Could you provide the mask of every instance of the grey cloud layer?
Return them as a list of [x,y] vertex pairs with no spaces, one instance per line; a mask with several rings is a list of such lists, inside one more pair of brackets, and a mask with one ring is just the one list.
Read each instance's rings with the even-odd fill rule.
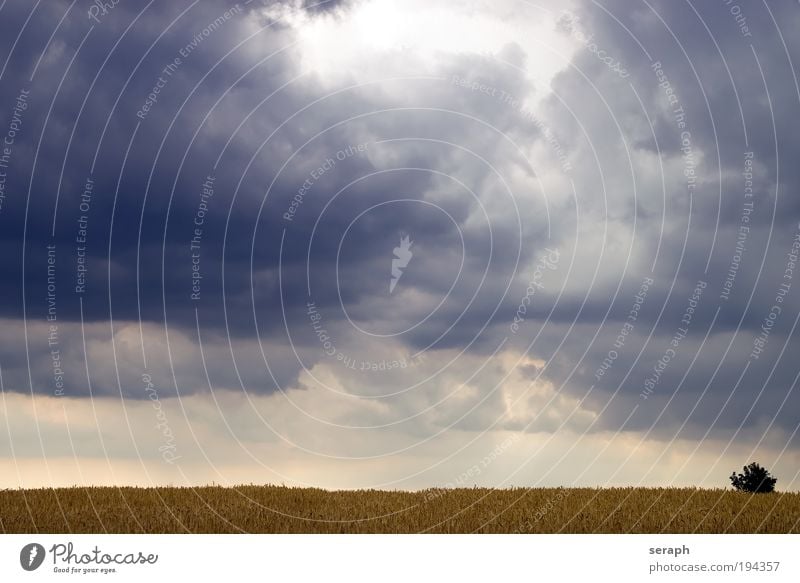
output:
[[[512,38],[497,55],[440,54],[429,60],[414,53],[363,56],[364,66],[345,79],[303,74],[297,30],[247,7],[205,38],[201,33],[233,3],[163,5],[138,14],[120,4],[91,31],[82,11],[70,12],[39,63],[34,83],[27,82],[50,34],[68,6],[56,2],[36,11],[11,55],[8,51],[31,7],[16,1],[3,10],[1,58],[9,57],[0,92],[4,128],[18,91],[30,86],[32,97],[14,150],[6,200],[0,213],[5,330],[2,359],[6,390],[53,393],[47,333],[47,245],[56,244],[57,321],[71,396],[89,394],[80,322],[82,304],[93,393],[141,398],[141,319],[145,352],[162,385],[183,394],[209,391],[200,356],[201,338],[213,388],[235,391],[307,390],[304,369],[325,368],[346,391],[359,392],[378,382],[380,395],[405,388],[414,374],[355,374],[335,360],[337,351],[360,362],[403,359],[428,346],[428,363],[458,362],[449,383],[464,382],[502,345],[544,360],[541,368],[522,370],[522,378],[541,378],[563,394],[567,408],[586,395],[576,428],[618,429],[638,404],[628,428],[700,439],[708,428],[730,435],[739,427],[762,428],[771,420],[789,435],[796,425],[795,367],[797,289],[786,296],[760,358],[749,357],[779,292],[800,216],[797,204],[799,138],[791,125],[800,104],[793,64],[800,56],[792,31],[800,16],[794,2],[747,6],[748,38],[724,5],[609,2],[576,7],[577,27],[630,74],[623,79],[581,45],[549,88],[536,87],[525,72],[537,59]],[[675,336],[698,281],[708,282],[686,333],[648,400],[639,395]],[[546,248],[560,251],[558,266],[548,270],[516,333],[509,328]],[[214,179],[199,243],[200,300],[192,300],[192,239],[207,177]],[[393,248],[408,233],[416,250],[395,295],[387,293]],[[345,418],[352,425],[386,422],[424,405],[414,400]],[[86,292],[75,294],[78,218],[88,214]],[[624,347],[613,346],[643,280],[655,281]],[[351,4],[305,5],[310,18],[347,19]],[[332,362],[307,313],[312,300],[335,347]],[[744,225],[748,233],[728,299],[720,298]],[[745,152],[753,152],[754,197],[743,197]],[[472,418],[472,430],[490,425],[503,409],[496,403]],[[119,386],[109,350],[112,330],[126,338],[118,344]],[[90,211],[81,211],[81,195],[90,174],[94,182]],[[481,400],[497,381],[487,373],[471,398]],[[30,368],[22,342],[23,296],[27,315]],[[136,117],[161,77],[163,84],[146,114]],[[163,69],[201,37],[171,75]],[[613,349],[614,365],[600,379],[594,374]],[[563,411],[535,430],[556,430]],[[521,429],[529,424],[517,417],[502,425]],[[754,202],[746,223],[742,217],[745,202]],[[532,94],[545,96],[533,106],[524,100]],[[411,328],[390,341],[379,336]],[[441,426],[457,418],[455,404]],[[748,370],[732,394],[746,361]]]

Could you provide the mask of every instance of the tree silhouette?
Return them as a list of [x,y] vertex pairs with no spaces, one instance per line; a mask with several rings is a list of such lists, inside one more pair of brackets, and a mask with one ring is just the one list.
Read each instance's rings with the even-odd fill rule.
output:
[[754,461],[753,463],[743,467],[743,473],[737,474],[733,472],[730,479],[734,488],[739,491],[754,493],[766,493],[773,492],[777,478],[771,476],[768,470],[767,470]]

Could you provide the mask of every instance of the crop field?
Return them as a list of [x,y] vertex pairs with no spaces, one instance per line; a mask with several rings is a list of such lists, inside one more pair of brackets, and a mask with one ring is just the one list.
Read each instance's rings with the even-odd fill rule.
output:
[[800,533],[800,493],[749,494],[723,490],[695,489],[604,488],[466,489],[408,491],[328,491],[317,489],[251,485],[229,488],[212,486],[197,488],[73,488],[0,491],[0,532],[15,533],[439,533]]

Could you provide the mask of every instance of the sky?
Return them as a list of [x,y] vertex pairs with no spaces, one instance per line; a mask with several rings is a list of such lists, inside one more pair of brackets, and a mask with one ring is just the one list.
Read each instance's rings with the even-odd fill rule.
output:
[[330,488],[417,489],[438,486],[729,486],[730,473],[755,460],[778,476],[777,490],[800,490],[798,323],[800,316],[800,83],[800,4],[789,0],[770,2],[392,0],[107,3],[6,0],[0,2],[0,389],[0,487],[267,483]]

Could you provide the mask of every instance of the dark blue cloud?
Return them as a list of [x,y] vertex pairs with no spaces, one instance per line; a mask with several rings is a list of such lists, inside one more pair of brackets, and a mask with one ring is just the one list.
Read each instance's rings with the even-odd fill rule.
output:
[[[794,375],[796,289],[785,297],[762,356],[749,356],[779,293],[800,217],[796,196],[798,137],[791,124],[800,105],[794,65],[800,55],[790,27],[798,21],[797,5],[746,6],[748,37],[725,6],[609,1],[580,7],[578,28],[596,47],[579,47],[548,93],[525,76],[536,59],[511,42],[498,55],[437,55],[415,79],[377,79],[359,86],[355,70],[346,79],[306,73],[293,28],[257,12],[264,6],[182,2],[134,9],[121,3],[96,22],[64,3],[38,7],[11,50],[31,7],[14,1],[3,8],[0,61],[7,62],[0,88],[0,130],[6,133],[21,91],[31,90],[12,149],[0,218],[2,318],[20,339],[24,315],[32,328],[48,322],[48,277],[55,278],[57,316],[67,357],[69,395],[89,392],[79,324],[89,325],[90,340],[110,342],[112,329],[140,323],[161,383],[183,393],[209,390],[200,359],[200,341],[209,342],[212,385],[263,393],[294,386],[302,370],[326,358],[306,312],[310,301],[323,313],[328,333],[345,342],[373,348],[393,332],[404,351],[462,349],[487,357],[504,343],[547,360],[543,376],[596,409],[613,402],[596,427],[617,428],[637,404],[631,427],[669,433],[687,421],[681,435],[701,436],[705,428],[760,427],[766,418],[791,431]],[[21,342],[2,346],[2,362],[9,390],[52,391],[46,337],[29,338],[30,361]],[[670,346],[698,280],[707,283],[684,340],[647,400],[640,397],[643,385]],[[601,379],[594,374],[610,352],[644,277],[655,280],[629,341]],[[529,307],[518,334],[509,329],[544,248],[559,249],[560,260]],[[388,290],[394,248],[405,235],[415,242],[396,295]],[[90,363],[93,391],[111,395],[119,389],[110,362]],[[144,364],[135,349],[125,353],[120,385],[130,397]],[[303,3],[311,18],[349,18],[347,2]],[[529,95],[535,90],[546,95],[533,111],[495,97]],[[168,331],[186,340],[172,364],[163,353]],[[598,49],[622,63],[628,75],[620,78],[597,56]],[[746,153],[753,152],[753,197],[746,197]],[[48,274],[48,246],[55,246],[55,268]]]

